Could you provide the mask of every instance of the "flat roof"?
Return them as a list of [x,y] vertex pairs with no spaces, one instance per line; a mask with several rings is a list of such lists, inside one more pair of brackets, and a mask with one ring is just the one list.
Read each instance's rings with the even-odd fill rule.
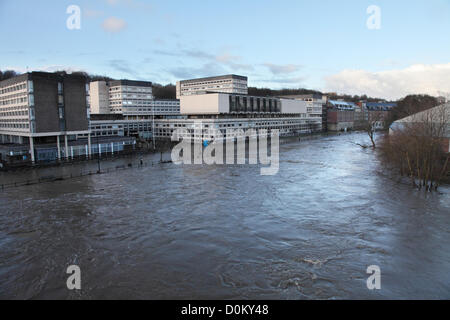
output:
[[76,79],[82,81],[86,81],[85,77],[80,74],[62,74],[45,72],[37,71],[33,71],[35,72],[30,72],[18,75],[9,79],[4,80],[0,81],[0,87],[4,87],[12,85],[16,83],[22,82],[27,80],[40,79],[45,78],[43,79],[61,80],[65,78],[69,78]]
[[233,74],[229,74],[229,75],[216,76],[200,78],[193,79],[181,80],[180,83],[187,83],[192,82],[207,81],[215,80],[230,79],[236,79],[248,81],[248,77]]
[[297,94],[299,95],[294,94],[292,95],[282,95],[278,96],[281,98],[294,99],[306,99],[310,98],[315,99],[321,99],[323,98],[323,94]]
[[112,86],[117,86],[121,85],[128,86],[133,86],[148,87],[152,87],[152,82],[147,81],[143,81],[129,80],[124,79],[122,80],[115,80],[109,81],[109,85]]

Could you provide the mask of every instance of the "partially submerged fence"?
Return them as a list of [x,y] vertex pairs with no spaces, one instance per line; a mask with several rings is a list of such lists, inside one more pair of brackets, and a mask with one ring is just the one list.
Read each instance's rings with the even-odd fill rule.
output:
[[[161,164],[161,162],[157,161],[147,162],[141,161],[138,163],[131,163],[119,165],[113,167],[97,170],[82,170],[78,173],[73,173],[58,175],[45,176],[33,179],[29,179],[25,180],[7,183],[0,183],[0,191],[7,189],[15,188],[25,186],[29,186],[38,184],[55,182],[95,175],[101,174],[105,174],[119,171],[134,168],[140,168],[149,166],[153,166],[156,164]],[[163,161],[162,163],[167,163],[167,161]]]

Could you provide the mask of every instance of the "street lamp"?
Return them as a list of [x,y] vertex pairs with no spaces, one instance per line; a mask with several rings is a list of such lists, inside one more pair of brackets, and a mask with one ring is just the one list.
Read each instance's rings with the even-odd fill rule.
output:
[[155,114],[154,116],[155,101],[153,99],[152,112],[152,140],[154,152],[156,150],[155,141],[155,125],[154,118]]
[[100,174],[101,172],[100,157],[101,147],[99,143],[99,138],[97,134],[96,136],[96,140],[98,151],[98,169],[97,173]]

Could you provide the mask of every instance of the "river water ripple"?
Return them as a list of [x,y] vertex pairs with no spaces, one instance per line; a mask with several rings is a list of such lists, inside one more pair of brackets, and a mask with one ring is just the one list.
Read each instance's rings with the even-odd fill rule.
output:
[[[277,176],[261,176],[259,166],[179,166],[172,164],[155,165],[74,179],[0,191],[0,298],[13,299],[275,299],[436,299],[450,299],[450,188],[444,186],[439,193],[429,194],[413,190],[409,185],[400,183],[382,173],[373,151],[361,149],[350,142],[368,140],[363,134],[350,134],[282,144],[280,151],[280,170]],[[79,265],[82,273],[82,290],[77,292],[66,289],[66,268],[73,264]],[[371,265],[381,266],[382,290],[371,291],[366,288],[366,268]],[[15,178],[44,175],[54,170],[65,172],[96,165],[91,163],[70,167],[36,170],[23,173],[13,173]],[[12,173],[0,173],[0,180],[12,179]],[[146,163],[160,156],[145,156]]]

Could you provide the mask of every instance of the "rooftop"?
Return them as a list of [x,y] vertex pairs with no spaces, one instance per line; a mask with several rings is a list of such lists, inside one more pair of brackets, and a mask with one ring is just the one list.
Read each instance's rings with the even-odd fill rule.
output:
[[205,81],[219,80],[226,79],[237,79],[247,81],[248,79],[247,77],[233,74],[229,74],[231,75],[226,75],[209,77],[192,79],[182,80],[179,82],[184,83],[194,82]]

